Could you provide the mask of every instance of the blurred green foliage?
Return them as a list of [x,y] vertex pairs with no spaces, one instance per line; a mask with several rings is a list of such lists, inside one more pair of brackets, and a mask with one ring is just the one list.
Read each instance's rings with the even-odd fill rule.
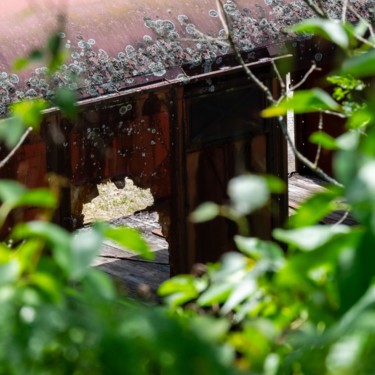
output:
[[[141,303],[119,294],[113,283],[106,275],[90,266],[104,240],[108,238],[150,260],[152,255],[140,234],[130,228],[113,228],[103,223],[95,224],[90,232],[69,233],[48,221],[57,203],[56,197],[46,189],[29,190],[14,181],[0,180],[0,224],[3,225],[9,213],[17,207],[35,207],[44,211],[46,220],[18,223],[0,246],[0,375],[152,374],[175,375],[237,374],[290,375],[312,374],[343,375],[375,373],[375,360],[372,354],[375,347],[375,123],[374,95],[362,79],[374,75],[374,53],[371,36],[362,43],[369,26],[361,24],[355,26],[326,19],[307,21],[294,28],[294,32],[314,33],[338,45],[348,56],[329,81],[333,86],[333,96],[320,89],[296,92],[293,98],[280,100],[278,104],[264,110],[263,116],[281,116],[293,109],[296,113],[334,111],[347,118],[347,132],[336,139],[320,131],[311,138],[316,143],[336,151],[334,166],[335,177],[342,186],[331,186],[307,200],[290,220],[287,227],[274,230],[275,242],[267,242],[247,235],[247,222],[244,217],[267,203],[272,193],[280,193],[284,188],[282,182],[273,177],[246,175],[234,178],[228,188],[229,203],[223,206],[208,201],[191,215],[194,222],[206,221],[220,215],[236,222],[240,233],[234,239],[239,251],[225,254],[219,263],[208,264],[201,276],[179,275],[161,285],[159,293],[166,304],[157,306],[150,303]],[[0,139],[12,148],[27,127],[37,128],[41,118],[41,111],[51,103],[36,100],[17,103],[10,109],[11,117],[0,123]],[[17,60],[15,67],[22,68],[32,62],[46,58],[51,73],[63,62],[64,54],[58,32],[50,38],[46,49],[33,51],[27,58]],[[318,222],[332,210],[349,210],[359,223],[355,228],[342,225],[321,226]],[[76,117],[75,96],[70,90],[60,89],[52,102],[72,118]]]
[[[91,266],[105,239],[115,241],[121,246],[149,260],[154,256],[140,233],[131,228],[111,226],[105,223],[97,223],[88,231],[70,233],[50,221],[58,204],[56,195],[48,189],[29,189],[12,180],[0,180],[0,229],[8,227],[7,217],[14,209],[38,209],[40,219],[14,225],[9,234],[4,229],[0,246],[0,375],[29,375],[132,374],[136,375],[157,374],[233,374],[237,371],[231,367],[231,352],[221,345],[217,345],[217,340],[230,325],[225,322],[210,318],[174,316],[164,307],[137,302],[119,292],[110,277]],[[61,87],[49,101],[41,99],[27,100],[15,103],[9,107],[9,117],[0,121],[0,140],[12,149],[19,143],[22,135],[28,133],[30,127],[37,131],[43,116],[43,110],[50,106],[56,106],[67,116],[73,120],[77,117],[76,94],[67,88]],[[14,62],[17,69],[25,68],[31,63],[44,60],[50,75],[64,62],[66,54],[62,44],[61,32],[57,32],[50,37],[46,48],[32,51],[27,57]],[[206,336],[202,329],[209,326],[210,334]]]
[[[375,110],[373,89],[368,80],[374,73],[374,45],[368,24],[353,25],[328,19],[311,19],[293,28],[294,32],[314,34],[338,45],[347,56],[328,81],[332,86],[332,95],[320,89],[297,91],[292,98],[283,98],[262,112],[264,117],[283,116],[290,110],[299,113],[331,111],[347,119],[347,131],[336,139],[321,131],[313,134],[311,141],[336,152],[334,160],[334,176],[338,183],[309,198],[290,219],[286,229],[274,229],[273,236],[277,242],[267,242],[247,236],[235,236],[235,242],[239,251],[225,254],[219,263],[208,265],[205,273],[200,277],[179,276],[164,283],[158,291],[176,315],[206,315],[229,320],[230,328],[218,342],[228,345],[235,354],[234,366],[245,373],[270,375],[283,374],[293,375],[308,374],[318,375],[375,374],[375,361],[372,354],[375,347],[375,251]],[[227,206],[204,204],[191,215],[195,222],[206,221],[220,214],[239,223],[239,217],[252,211],[252,204],[264,204],[267,200],[264,190],[253,188],[260,184],[259,176],[250,175],[232,180],[228,191],[231,201]],[[350,211],[359,223],[353,227],[340,224],[324,225],[318,224],[326,215],[335,210]],[[283,244],[287,250],[283,252],[278,244]]]

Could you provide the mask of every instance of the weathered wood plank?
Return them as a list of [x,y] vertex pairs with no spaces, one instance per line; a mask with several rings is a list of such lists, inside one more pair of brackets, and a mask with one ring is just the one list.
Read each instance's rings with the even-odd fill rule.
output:
[[[292,215],[296,210],[302,203],[304,201],[317,192],[326,190],[323,186],[327,184],[315,177],[310,177],[302,176],[298,174],[293,174],[289,179],[288,183],[289,203],[289,215]],[[338,222],[342,220],[346,213],[342,211],[336,211],[331,213],[321,221],[321,223],[328,224],[333,224]],[[355,225],[356,223],[355,219],[349,214],[345,218],[343,221],[344,224],[351,225]]]
[[121,283],[131,295],[135,295],[139,293],[140,288],[146,285],[155,293],[160,284],[169,278],[170,274],[169,265],[150,262],[137,261],[131,260],[101,257],[100,255],[94,262],[93,266],[97,267],[108,274],[113,277]]
[[[104,271],[125,287],[130,294],[135,295],[142,286],[147,285],[150,290],[155,292],[160,284],[170,277],[170,273],[168,243],[160,234],[160,226],[158,222],[158,214],[155,212],[142,211],[130,216],[124,217],[111,221],[110,224],[116,226],[127,226],[139,230],[155,255],[154,260],[150,261],[143,260],[142,258],[129,250],[123,249],[117,244],[111,241],[105,241],[99,255],[95,260],[92,265]],[[90,230],[88,227],[82,230]]]
[[[111,244],[105,243],[100,252],[100,256],[110,258],[123,259],[127,259],[147,261],[140,256],[133,253],[133,252],[122,249],[117,245],[113,247]],[[151,262],[164,264],[169,265],[169,258],[168,247],[160,249],[152,249],[155,255],[155,257]]]

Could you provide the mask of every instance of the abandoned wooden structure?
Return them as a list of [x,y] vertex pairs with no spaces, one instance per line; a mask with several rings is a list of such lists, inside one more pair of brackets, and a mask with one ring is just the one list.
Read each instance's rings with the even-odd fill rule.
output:
[[[259,111],[266,106],[266,94],[247,78],[227,41],[214,0],[192,0],[184,3],[174,0],[132,2],[127,0],[40,2],[32,11],[27,0],[4,0],[2,4],[0,59],[0,112],[5,114],[7,106],[15,100],[53,95],[55,88],[64,85],[76,90],[79,96],[79,119],[73,123],[55,109],[46,111],[41,132],[30,136],[9,165],[1,173],[1,177],[13,177],[31,187],[48,184],[47,176],[53,173],[62,177],[62,202],[56,214],[56,221],[69,228],[79,227],[82,223],[82,205],[96,195],[96,184],[106,179],[118,179],[129,175],[139,186],[151,188],[164,233],[169,243],[171,268],[174,273],[188,271],[195,262],[213,261],[230,248],[233,229],[225,220],[194,226],[187,221],[188,214],[200,203],[207,200],[222,202],[227,199],[226,186],[230,178],[245,171],[275,174],[286,181],[287,175],[285,142],[276,122],[259,118]],[[271,61],[282,53],[292,53],[297,64],[291,69],[295,77],[302,76],[310,66],[311,60],[324,65],[329,59],[330,48],[305,38],[300,40],[286,33],[287,27],[313,15],[311,10],[300,1],[241,0],[237,2],[226,0],[223,6],[234,40],[244,59],[276,97],[279,89]],[[44,67],[17,74],[10,74],[11,60],[46,42],[48,31],[56,28],[56,16],[65,14],[65,28],[62,34],[71,59],[50,80]],[[287,215],[287,195],[274,197],[272,206],[249,218],[252,234],[269,239],[272,227],[281,224]],[[366,1],[351,4],[359,14],[366,12]],[[326,1],[330,13],[341,9],[336,1]]]

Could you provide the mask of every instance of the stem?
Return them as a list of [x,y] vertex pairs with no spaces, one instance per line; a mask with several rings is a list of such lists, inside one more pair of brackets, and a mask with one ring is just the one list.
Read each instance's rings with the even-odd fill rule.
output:
[[8,215],[12,209],[12,208],[13,207],[6,203],[3,203],[1,207],[0,208],[0,228],[2,228]]
[[348,216],[350,212],[350,210],[348,210],[344,212],[342,216],[334,225],[335,226],[342,224],[346,219]]
[[[318,165],[319,160],[320,158],[321,150],[322,148],[320,144],[318,146],[316,155],[314,163],[315,169]],[[319,119],[318,130],[321,131],[323,130],[323,114],[321,113],[319,113]]]
[[325,18],[329,18],[324,8],[321,0],[318,0],[318,5],[314,4],[313,1],[309,0],[305,0],[306,5],[319,17]]
[[297,150],[289,135],[285,122],[282,116],[278,116],[278,121],[280,125],[284,135],[293,152],[299,160],[320,177],[326,181],[333,184],[337,186],[343,187],[343,185],[341,184],[336,180],[327,174],[321,169],[318,167],[314,166],[314,164],[302,154]]
[[343,4],[342,13],[341,21],[344,23],[346,22],[346,18],[348,6],[348,0],[343,0]]
[[26,130],[18,142],[5,158],[0,162],[0,168],[3,168],[8,161],[13,157],[16,152],[24,142],[32,130],[32,128],[30,127],[26,129]]
[[[265,94],[269,102],[274,105],[278,102],[273,96],[271,92],[255,75],[246,65],[234,42],[228,27],[228,20],[222,6],[221,0],[216,0],[216,3],[220,20],[226,33],[231,46],[237,58],[247,75]],[[313,163],[297,150],[293,142],[290,137],[288,130],[283,117],[279,116],[278,119],[280,125],[283,133],[293,152],[297,158],[311,170],[326,181],[338,186],[343,186],[338,181],[331,177]],[[304,83],[308,77],[316,68],[315,62],[303,78],[293,89],[297,86],[298,87]],[[316,9],[325,15],[325,11],[316,7]],[[315,7],[317,5],[312,4],[310,0],[305,0]],[[322,5],[320,0],[318,4]]]
[[321,68],[318,68],[315,62],[313,61],[312,60],[312,64],[310,68],[306,73],[302,79],[296,84],[290,88],[290,91],[294,91],[305,83],[311,74],[316,70],[321,70]]
[[285,84],[283,79],[282,78],[278,68],[274,60],[271,60],[271,63],[280,84],[281,89],[281,95],[284,96],[285,94],[286,85]]
[[227,219],[232,221],[236,224],[238,229],[238,233],[243,236],[248,236],[250,232],[249,231],[249,224],[245,216],[241,215],[239,215],[230,208],[231,207],[225,206],[221,206],[220,209],[220,216]]
[[276,102],[267,86],[264,85],[246,65],[244,61],[233,40],[231,33],[229,32],[227,16],[223,10],[223,6],[220,0],[216,0],[217,7],[220,20],[227,36],[229,42],[240,64],[250,79],[252,79],[258,86],[266,95],[268,100],[273,104],[277,103]]
[[358,19],[359,20],[363,22],[367,25],[371,36],[374,36],[374,30],[370,22],[367,20],[361,15],[360,15],[349,3],[348,8]]

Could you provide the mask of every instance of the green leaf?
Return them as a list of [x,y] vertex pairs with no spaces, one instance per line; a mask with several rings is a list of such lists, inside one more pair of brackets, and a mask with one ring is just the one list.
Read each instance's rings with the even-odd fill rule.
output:
[[95,225],[98,225],[102,228],[104,237],[113,241],[114,241],[128,250],[129,250],[140,255],[145,259],[150,260],[154,259],[155,254],[151,251],[147,243],[142,236],[138,231],[132,228],[124,227],[112,227],[106,226],[102,222]]
[[370,112],[366,107],[365,109],[361,109],[353,113],[348,119],[347,123],[347,127],[351,129],[359,129],[365,127],[371,123],[373,121],[374,117],[372,112]]
[[267,185],[268,189],[271,193],[278,194],[284,193],[286,189],[286,185],[284,181],[278,177],[271,175],[265,175],[261,177],[263,177]]
[[28,206],[48,208],[53,209],[57,207],[58,203],[57,199],[55,195],[51,190],[44,188],[34,189],[25,191],[19,198],[18,203],[17,201],[17,206]]
[[39,61],[43,59],[44,55],[44,54],[43,50],[39,49],[34,49],[29,53],[28,58],[29,60],[34,61]]
[[166,281],[160,286],[158,290],[158,294],[163,297],[168,297],[167,300],[168,304],[173,307],[181,306],[187,302],[195,299],[199,296],[199,292],[203,290],[207,286],[207,282],[204,280],[195,279],[192,275],[178,275]]
[[[361,233],[353,230],[341,236],[335,237],[313,251],[305,252],[300,252],[288,257],[284,268],[279,271],[276,276],[276,283],[295,288],[307,290],[311,290],[311,280],[317,278],[311,276],[315,273],[311,271],[326,269],[331,276],[335,271],[341,254],[354,249]],[[320,286],[325,285],[336,288],[336,280],[331,277],[323,281]],[[336,289],[334,292],[336,303],[339,303],[337,295]]]
[[26,68],[29,65],[30,61],[26,58],[19,58],[15,60],[12,65],[13,70],[17,72],[22,70]]
[[317,223],[331,212],[336,210],[343,209],[343,204],[336,200],[343,195],[343,189],[339,187],[335,186],[331,186],[329,189],[315,194],[303,202],[294,215],[289,218],[289,222],[290,226],[296,228],[313,225]]
[[13,180],[8,180],[2,179],[4,180],[0,180],[0,201],[5,202],[10,206],[14,207],[18,202],[22,196],[27,190],[23,185]]
[[63,40],[60,32],[54,34],[49,38],[47,48],[50,54],[49,59],[48,68],[51,73],[55,72],[63,63],[65,60],[67,56],[66,52],[63,48],[63,44],[62,42]]
[[365,312],[369,310],[374,308],[375,304],[375,285],[371,285],[362,296],[345,314],[342,319],[339,320],[337,325],[331,330],[330,335],[337,338],[345,335],[348,331],[352,331],[355,326],[361,322],[361,317],[363,317]]
[[250,257],[256,260],[262,259],[264,258],[276,260],[281,260],[284,258],[282,249],[276,244],[277,243],[264,241],[257,238],[251,237],[245,237],[237,235],[234,238],[237,247],[241,252]]
[[350,44],[350,37],[345,27],[339,22],[335,20],[322,19],[318,18],[313,18],[302,22],[292,27],[292,31],[299,33],[304,33],[317,35],[322,37],[338,45],[343,49],[347,49]]
[[248,298],[258,290],[258,285],[257,281],[253,276],[249,274],[236,286],[228,297],[220,311],[224,314],[227,314],[234,309],[241,303]]
[[25,69],[33,62],[37,62],[42,60],[44,56],[44,54],[43,50],[39,49],[33,49],[28,55],[27,57],[22,57],[15,60],[13,64],[13,69],[16,71],[20,71]]
[[246,215],[264,206],[270,198],[270,194],[265,179],[259,176],[251,175],[243,175],[234,178],[229,181],[228,188],[228,194],[231,200],[231,205],[234,210],[243,215]]
[[197,304],[204,307],[219,303],[223,303],[227,300],[231,293],[234,287],[233,283],[224,282],[219,284],[215,284],[208,288],[197,300]]
[[11,111],[14,116],[18,117],[22,121],[25,126],[29,126],[33,128],[38,128],[42,120],[43,116],[42,111],[48,107],[47,102],[42,99],[35,99],[33,100],[25,100],[21,102],[15,103],[11,106]]
[[192,222],[199,223],[209,221],[217,217],[220,212],[220,207],[216,204],[212,202],[205,202],[200,205],[191,213],[189,217]]
[[365,37],[365,34],[368,32],[369,28],[369,23],[366,21],[362,19],[360,19],[359,22],[354,25],[354,29],[353,30],[354,34],[358,36]]
[[375,74],[375,49],[370,49],[372,50],[366,52],[362,54],[351,58],[344,61],[340,70],[337,74],[344,75],[349,74],[357,78],[362,77],[367,77],[371,76]]
[[316,89],[298,91],[294,93],[293,97],[289,98],[285,98],[277,105],[269,107],[262,111],[261,115],[266,118],[271,117],[282,116],[286,115],[288,111],[292,110],[296,113],[302,113],[317,112],[327,110],[336,111],[340,110],[340,105],[332,99],[330,95],[321,89],[315,88]]
[[78,114],[76,105],[77,97],[76,93],[72,90],[65,88],[59,88],[56,92],[55,94],[54,101],[61,111],[71,119],[74,120],[76,119]]
[[347,90],[363,91],[366,87],[365,83],[361,80],[357,79],[350,75],[334,75],[326,78],[328,82],[329,82],[341,88]]
[[232,292],[244,278],[248,272],[247,268],[249,264],[248,259],[241,254],[234,252],[229,252],[224,254],[221,260],[220,268],[214,271],[211,275],[211,285],[201,295],[197,301],[198,305],[203,306],[209,306],[218,303],[225,303]]
[[49,208],[54,209],[57,205],[57,200],[55,195],[48,189],[42,188],[29,190],[19,183],[13,180],[7,180],[3,179],[5,180],[0,180],[0,200],[13,208],[21,206],[29,206]]
[[206,315],[195,316],[191,321],[192,329],[200,336],[206,341],[207,340],[211,341],[215,343],[220,342],[224,339],[231,327],[229,319],[208,316]]
[[5,142],[6,146],[10,149],[14,147],[17,144],[25,130],[25,127],[22,121],[19,117],[8,117],[10,118],[0,119],[0,140]]
[[61,301],[62,297],[61,286],[58,281],[54,276],[54,275],[47,272],[35,272],[30,274],[29,279],[30,283],[38,288],[54,302]]
[[318,225],[314,226],[306,227],[303,228],[290,230],[276,229],[273,232],[273,236],[278,240],[286,243],[291,246],[294,246],[303,251],[313,251],[323,245],[337,236],[340,236],[349,232],[350,232],[350,227],[343,225]]
[[95,230],[95,226],[92,230],[84,230],[76,232],[71,239],[70,248],[68,254],[70,259],[69,261],[70,265],[69,274],[70,278],[74,280],[78,280],[82,278],[86,273],[95,258],[98,254],[101,247],[103,243],[103,238],[102,234],[100,230]]
[[113,282],[111,278],[105,273],[101,271],[95,269],[91,269],[87,274],[84,281],[86,286],[85,292],[92,294],[96,298],[100,300],[103,298],[107,300],[113,300],[116,296],[116,290]]
[[49,37],[47,47],[49,51],[53,56],[57,54],[59,51],[62,45],[62,39],[60,35],[60,33],[55,33]]
[[39,221],[30,221],[32,222],[18,224],[12,232],[12,237],[15,241],[32,238],[38,238],[44,240],[51,250],[54,258],[57,263],[66,274],[70,275],[71,259],[71,252],[70,248],[71,242],[71,238],[69,233],[58,226],[51,223]]
[[309,138],[310,142],[317,144],[328,150],[335,150],[339,147],[338,146],[335,139],[333,137],[326,133],[322,131],[317,131],[312,134]]
[[7,284],[14,283],[18,278],[21,272],[20,262],[16,259],[8,259],[10,260],[4,262],[0,262],[0,286],[6,285]]

